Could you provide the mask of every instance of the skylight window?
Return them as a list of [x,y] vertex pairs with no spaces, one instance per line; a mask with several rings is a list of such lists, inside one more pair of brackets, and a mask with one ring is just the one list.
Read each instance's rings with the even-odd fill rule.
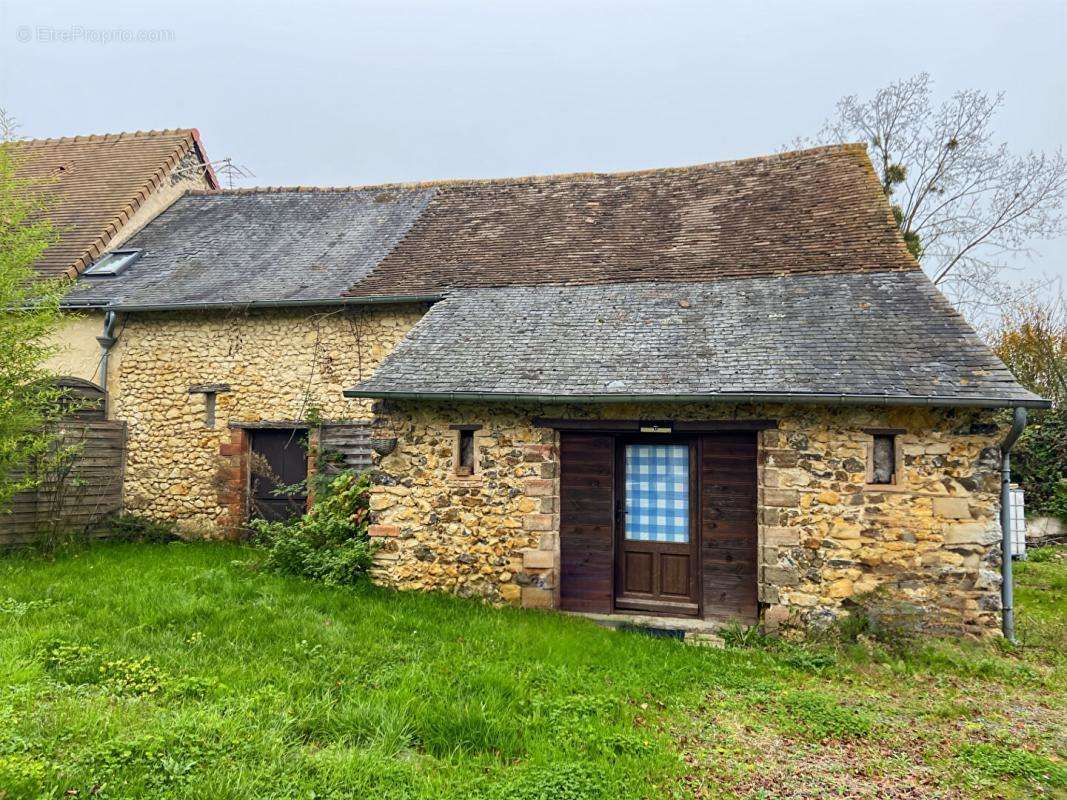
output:
[[143,250],[131,249],[125,250],[116,250],[106,254],[99,259],[82,274],[87,276],[100,277],[109,277],[118,275],[139,259],[143,253]]

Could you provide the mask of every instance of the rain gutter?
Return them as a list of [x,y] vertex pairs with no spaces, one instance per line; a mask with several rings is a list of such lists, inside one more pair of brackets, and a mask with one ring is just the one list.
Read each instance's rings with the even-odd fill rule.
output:
[[83,304],[71,302],[63,303],[62,310],[93,310],[116,311],[125,313],[163,311],[229,310],[268,308],[309,307],[414,303],[432,303],[444,299],[442,294],[421,294],[419,295],[382,295],[363,297],[340,297],[313,299],[296,299],[208,302],[149,303],[94,303],[90,301]]
[[113,311],[107,311],[104,316],[104,322],[102,334],[96,338],[101,347],[101,355],[99,364],[100,372],[99,385],[104,394],[105,404],[105,419],[107,415],[107,393],[109,358],[110,351],[116,343],[115,326],[117,322],[117,314]]
[[514,402],[536,402],[556,404],[576,403],[663,402],[743,402],[861,406],[873,405],[996,408],[1015,407],[1050,408],[1051,402],[1043,399],[1023,400],[979,397],[968,398],[933,396],[839,394],[835,393],[733,393],[703,394],[558,394],[475,392],[421,392],[365,390],[356,387],[343,390],[343,396],[352,398],[411,400]]
[[1011,479],[1010,456],[1011,450],[1021,434],[1027,422],[1027,410],[1017,406],[1014,410],[1012,425],[1001,447],[1001,478],[1000,507],[1002,572],[1002,629],[1004,637],[1011,642],[1015,642],[1013,596],[1013,579],[1011,513]]

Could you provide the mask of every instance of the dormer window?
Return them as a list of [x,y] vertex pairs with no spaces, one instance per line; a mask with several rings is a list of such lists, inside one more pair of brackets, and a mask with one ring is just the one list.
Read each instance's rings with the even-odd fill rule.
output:
[[98,277],[110,277],[118,275],[138,260],[143,254],[143,250],[133,249],[116,250],[106,254],[99,259],[82,274],[87,276]]

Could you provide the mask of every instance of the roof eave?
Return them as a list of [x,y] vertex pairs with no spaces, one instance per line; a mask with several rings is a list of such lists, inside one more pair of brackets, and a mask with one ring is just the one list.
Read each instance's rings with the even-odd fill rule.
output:
[[98,302],[89,301],[84,303],[65,301],[62,305],[63,311],[113,311],[125,313],[137,313],[163,311],[236,310],[267,308],[310,307],[418,303],[434,303],[444,298],[439,294],[416,294],[412,295],[380,295],[360,297],[349,297],[345,296],[324,298],[239,301],[165,303],[153,304]]
[[509,402],[537,402],[551,404],[633,402],[682,402],[773,403],[819,405],[864,406],[874,405],[988,408],[1002,408],[1023,407],[1041,409],[1051,408],[1052,403],[1042,398],[1021,398],[1017,399],[985,397],[961,398],[942,396],[881,395],[791,392],[773,393],[752,393],[730,392],[711,394],[675,394],[667,393],[645,394],[554,394],[475,392],[425,392],[366,390],[354,387],[343,390],[344,397],[373,399]]

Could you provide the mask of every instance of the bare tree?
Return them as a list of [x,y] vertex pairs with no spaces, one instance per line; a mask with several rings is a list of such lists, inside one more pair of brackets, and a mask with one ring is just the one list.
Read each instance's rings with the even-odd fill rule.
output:
[[[817,138],[822,142],[865,141],[910,251],[919,259],[930,276],[965,312],[1000,306],[1008,287],[999,277],[1012,257],[1032,254],[1031,242],[1056,237],[1064,231],[1063,201],[1067,183],[1067,163],[1061,151],[1015,155],[994,138],[992,123],[1003,102],[1003,93],[992,95],[976,90],[961,90],[936,107],[932,99],[932,81],[926,72],[879,89],[867,102],[850,95],[838,101],[836,112],[824,125]],[[1027,285],[1022,291],[1033,293],[1035,286]]]
[[15,141],[20,138],[17,132],[20,126],[16,118],[10,114],[2,107],[0,107],[0,142],[6,142]]

